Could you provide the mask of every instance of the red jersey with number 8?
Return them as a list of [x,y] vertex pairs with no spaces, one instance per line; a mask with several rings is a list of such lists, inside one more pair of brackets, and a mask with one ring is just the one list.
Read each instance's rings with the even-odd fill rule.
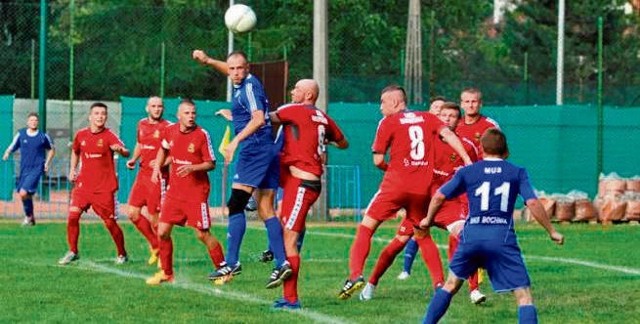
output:
[[446,125],[434,115],[426,112],[402,111],[383,118],[379,123],[375,138],[372,147],[373,154],[384,154],[389,153],[388,168],[385,173],[379,189],[383,191],[387,190],[421,194],[428,194],[430,184],[432,177],[434,155],[432,143],[438,139],[439,133]]

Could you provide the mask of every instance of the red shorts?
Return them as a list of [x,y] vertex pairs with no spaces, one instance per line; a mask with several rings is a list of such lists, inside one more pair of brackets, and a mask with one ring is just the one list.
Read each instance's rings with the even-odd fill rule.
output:
[[367,208],[366,215],[378,221],[384,221],[395,218],[398,211],[403,207],[406,211],[406,215],[405,219],[414,226],[419,226],[419,222],[426,216],[430,199],[430,195],[424,194],[405,193],[398,190],[394,191],[383,191],[379,190],[372,199]]
[[208,230],[211,225],[209,210],[209,206],[207,201],[201,202],[190,202],[177,199],[170,196],[166,196],[163,202],[159,221],[166,223],[182,226],[186,225],[201,230]]
[[283,194],[281,216],[281,221],[284,228],[300,233],[305,229],[305,223],[308,212],[319,196],[320,192],[317,190],[321,188],[311,188],[303,183],[303,180],[294,177],[289,174],[284,176],[284,181],[280,181],[283,185]]
[[85,212],[91,207],[98,216],[103,220],[110,219],[117,219],[117,216],[115,212],[116,201],[115,192],[102,192],[98,193],[81,191],[73,189],[71,195],[71,199],[68,207],[75,207]]
[[138,174],[130,192],[128,203],[131,206],[139,208],[146,206],[148,211],[153,214],[159,213],[161,208],[161,201],[166,191],[166,180],[163,178],[160,182],[155,184],[151,181],[151,177],[144,174]]
[[397,235],[402,236],[413,236],[414,232],[414,225],[409,221],[405,218],[403,218],[400,224],[396,233]]
[[452,200],[446,200],[443,204],[438,212],[435,217],[434,224],[436,226],[443,229],[448,230],[448,226],[456,222],[461,221],[465,221],[466,217],[465,209],[463,204],[460,199],[455,198]]

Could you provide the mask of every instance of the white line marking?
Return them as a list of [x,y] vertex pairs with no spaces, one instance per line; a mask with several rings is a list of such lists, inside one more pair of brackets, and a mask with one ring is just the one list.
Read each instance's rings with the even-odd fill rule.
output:
[[[270,305],[271,302],[249,294],[231,291],[226,291],[207,285],[188,282],[183,278],[179,277],[174,284],[168,284],[167,286],[196,292],[244,302],[249,302],[262,305]],[[63,268],[84,270],[112,274],[123,277],[141,279],[146,279],[148,275],[133,272],[115,268],[85,260],[80,260],[77,266],[61,267]],[[293,314],[300,315],[316,322],[329,323],[348,323],[347,320],[340,318],[305,309],[299,310],[286,310]]]
[[[634,275],[640,275],[640,269],[628,267],[610,265],[570,258],[552,257],[529,255],[524,255],[525,259],[539,260],[551,262],[559,262],[569,264],[579,265],[587,267]],[[339,233],[333,233],[313,231],[307,230],[306,235],[325,236],[349,239],[353,239],[354,235]],[[387,243],[393,238],[375,237],[374,236],[373,241]],[[447,249],[447,245],[438,245],[439,248],[444,250]],[[256,227],[251,227],[251,228],[260,230],[262,228]]]

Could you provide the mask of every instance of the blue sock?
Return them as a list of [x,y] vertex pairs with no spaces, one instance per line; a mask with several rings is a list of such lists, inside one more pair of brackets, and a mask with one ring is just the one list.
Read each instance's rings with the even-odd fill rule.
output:
[[404,262],[403,271],[404,271],[410,274],[413,263],[419,248],[417,243],[414,239],[410,239],[405,249],[404,258]]
[[273,216],[265,220],[265,226],[267,230],[268,237],[269,243],[270,248],[274,255],[274,258],[276,262],[276,266],[281,266],[286,260],[286,256],[284,247],[283,236],[283,230],[279,220],[277,216]]
[[24,211],[26,216],[32,217],[34,212],[33,201],[31,197],[28,198],[23,200],[22,199],[23,207]]
[[437,323],[442,317],[446,312],[450,304],[453,295],[447,291],[441,288],[438,288],[433,298],[429,304],[427,310],[425,317],[422,324],[426,324]]
[[228,265],[233,266],[239,262],[239,254],[240,248],[246,229],[246,218],[244,212],[240,212],[229,216],[229,219],[227,233],[227,248],[226,261]]
[[522,305],[518,307],[518,323],[521,324],[536,324],[538,323],[537,312],[536,307],[533,305]]
[[298,253],[301,253],[301,249],[303,244],[306,231],[306,229],[303,229],[299,234],[297,242],[297,245]]

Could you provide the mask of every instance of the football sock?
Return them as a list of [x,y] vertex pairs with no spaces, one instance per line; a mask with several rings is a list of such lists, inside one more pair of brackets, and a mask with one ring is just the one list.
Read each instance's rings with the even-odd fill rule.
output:
[[136,220],[130,219],[135,226],[143,235],[149,243],[154,250],[158,248],[158,240],[154,230],[153,229],[151,224],[146,217],[139,214]]
[[172,240],[170,237],[167,239],[159,239],[160,257],[162,269],[165,275],[173,275],[173,258],[172,260],[173,252],[173,245]]
[[410,274],[413,263],[418,251],[418,245],[416,241],[412,238],[408,242],[405,249],[403,271],[404,271]]
[[264,221],[268,236],[269,244],[270,249],[274,255],[274,258],[276,262],[276,266],[280,267],[286,260],[283,238],[283,232],[282,227],[280,221],[277,216],[272,216]]
[[451,261],[459,244],[459,240],[458,237],[451,235],[449,235],[448,240],[448,248],[447,252],[448,260]]
[[68,217],[67,228],[67,238],[69,246],[69,250],[74,253],[78,255],[78,247],[79,229],[80,211],[74,211],[69,213]]
[[33,217],[34,215],[34,211],[33,200],[31,196],[26,197],[28,198],[22,200],[24,212],[27,217]]
[[522,305],[518,307],[518,323],[521,324],[537,324],[538,322],[537,314],[537,310],[535,306],[533,305]]
[[208,250],[209,255],[216,269],[225,261],[224,259],[224,255],[221,244],[220,243],[216,241],[216,245],[211,249]]
[[427,310],[425,317],[423,321],[423,324],[437,323],[446,312],[450,304],[452,298],[452,294],[442,288],[438,288],[433,298],[429,304]]
[[349,266],[350,268],[350,280],[354,280],[361,276],[363,271],[365,261],[370,251],[371,239],[374,233],[373,230],[363,225],[359,225],[355,238],[350,250]]
[[229,216],[229,220],[227,232],[227,254],[226,252],[227,259],[227,263],[230,267],[236,265],[239,261],[239,255],[240,247],[244,235],[246,230],[246,218],[244,212],[240,212]]
[[296,242],[299,255],[301,253],[301,249],[303,244],[306,231],[306,229],[303,229],[299,234],[297,242]]
[[110,233],[113,240],[116,245],[118,255],[125,256],[127,255],[125,248],[124,236],[122,230],[114,219],[106,219],[104,221],[105,225]]
[[301,261],[299,255],[294,255],[296,256],[292,256],[286,257],[290,264],[293,272],[290,278],[283,282],[283,292],[285,300],[291,303],[294,303],[298,301],[298,296],[297,285],[299,274]]
[[368,282],[374,285],[377,285],[379,280],[393,262],[395,258],[402,250],[405,244],[396,238],[394,238],[385,248],[381,253],[377,261],[373,271]]
[[443,269],[438,249],[435,243],[432,239],[430,235],[428,235],[422,238],[416,238],[416,242],[417,242],[421,251],[422,257],[428,269],[434,289],[443,284],[444,282],[444,276]]

